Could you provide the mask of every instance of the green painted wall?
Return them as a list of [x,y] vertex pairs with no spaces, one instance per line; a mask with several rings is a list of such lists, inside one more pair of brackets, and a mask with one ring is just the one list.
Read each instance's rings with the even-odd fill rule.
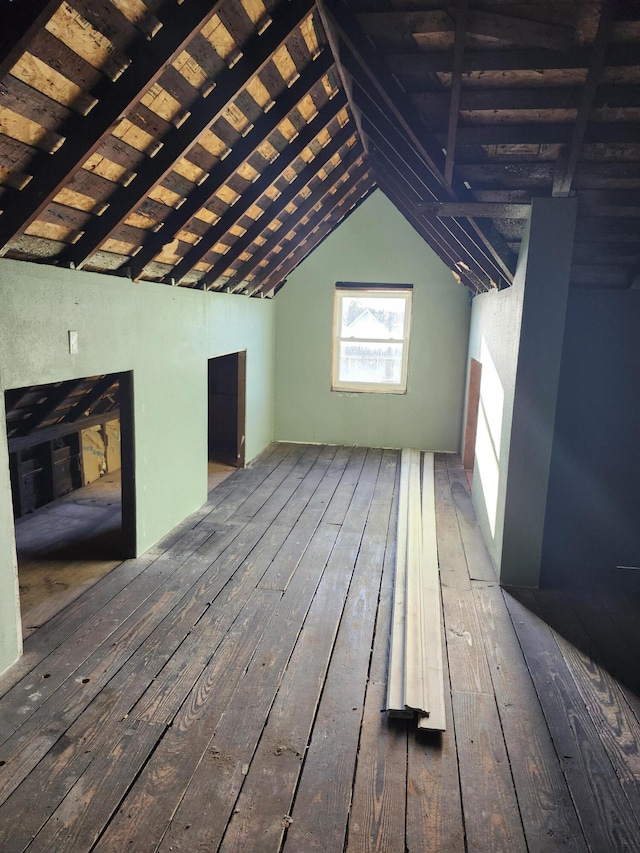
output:
[[[450,272],[381,192],[377,191],[298,267],[276,299],[276,389],[275,434],[278,440],[389,447],[408,446],[430,450],[459,451],[466,348],[470,313],[467,290],[454,281]],[[330,384],[334,283],[341,281],[413,283],[414,293],[407,394],[403,395],[331,392]]]
[[[0,265],[0,394],[11,388],[119,371],[134,371],[134,392],[137,549],[144,551],[206,500],[207,420],[207,358],[247,349],[247,410],[246,457],[248,462],[273,439],[273,302],[129,281],[114,277],[5,260]],[[5,421],[0,418],[0,672],[18,656],[15,561]],[[78,331],[79,354],[68,353],[68,330]]]
[[530,218],[523,237],[513,286],[503,291],[483,294],[474,299],[469,342],[469,355],[482,363],[478,424],[472,494],[478,518],[489,551],[504,584],[526,587],[537,587],[540,571],[550,466],[576,211],[575,199],[533,199]]

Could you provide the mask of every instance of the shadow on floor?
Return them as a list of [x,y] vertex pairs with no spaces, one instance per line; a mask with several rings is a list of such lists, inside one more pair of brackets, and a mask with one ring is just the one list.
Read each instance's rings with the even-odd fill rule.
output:
[[603,668],[618,681],[636,715],[640,714],[640,571],[619,569],[613,566],[574,565],[568,566],[546,567],[544,574],[546,585],[535,591],[509,589],[509,593],[551,627],[556,634],[568,641],[587,660]]

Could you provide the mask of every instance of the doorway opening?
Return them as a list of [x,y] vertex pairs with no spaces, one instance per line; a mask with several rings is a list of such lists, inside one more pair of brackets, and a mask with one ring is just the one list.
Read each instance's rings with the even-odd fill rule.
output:
[[476,437],[480,402],[480,390],[482,370],[482,363],[472,357],[470,361],[466,419],[463,452],[463,465],[470,487],[472,483],[475,460]]
[[133,455],[133,382],[131,373],[113,373],[9,390],[5,392],[6,423],[23,632],[26,637],[125,559],[135,554],[135,511]]
[[208,359],[208,459],[209,491],[213,488],[235,469],[245,467],[246,350],[214,358]]

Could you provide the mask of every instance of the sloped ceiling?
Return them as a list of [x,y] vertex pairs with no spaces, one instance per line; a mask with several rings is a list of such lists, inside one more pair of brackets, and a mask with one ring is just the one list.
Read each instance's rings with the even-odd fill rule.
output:
[[579,217],[572,285],[625,288],[637,282],[640,251],[640,4],[577,0],[457,0],[453,3],[388,0],[182,0],[0,0],[3,9],[0,57],[0,241],[4,255],[178,285],[264,296],[274,295],[294,267],[378,185],[472,293],[510,285],[529,202],[534,195],[579,195]]

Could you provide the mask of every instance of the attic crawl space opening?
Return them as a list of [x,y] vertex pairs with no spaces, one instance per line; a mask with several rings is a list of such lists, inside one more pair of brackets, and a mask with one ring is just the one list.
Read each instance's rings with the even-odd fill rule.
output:
[[5,394],[6,423],[23,630],[28,631],[45,621],[97,580],[134,552],[134,495],[132,397],[132,382],[130,373],[111,373],[7,390]]

